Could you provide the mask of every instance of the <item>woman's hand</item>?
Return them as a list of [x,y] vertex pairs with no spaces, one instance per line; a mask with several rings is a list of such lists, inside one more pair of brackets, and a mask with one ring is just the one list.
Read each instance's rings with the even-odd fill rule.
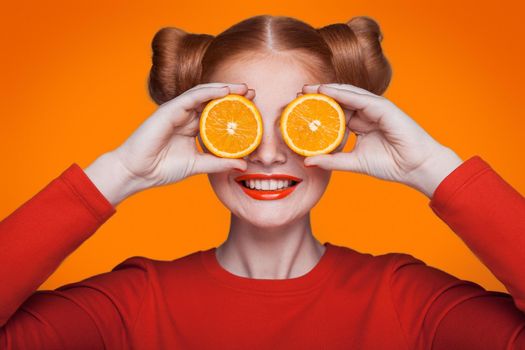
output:
[[335,99],[345,111],[347,118],[347,128],[358,136],[354,149],[350,152],[337,152],[329,154],[306,157],[304,161],[304,165],[315,165],[328,170],[344,170],[366,174],[385,180],[403,183],[420,191],[430,198],[441,181],[463,162],[451,149],[440,144],[435,140],[411,118],[390,101],[384,97],[372,93],[364,89],[348,84],[321,84],[303,86],[303,93],[322,93]]
[[243,95],[251,100],[255,96],[254,91],[247,88],[246,84],[209,83],[196,85],[175,98],[164,103],[147,119],[140,126],[122,145],[101,157],[98,163],[88,167],[85,171],[101,191],[114,205],[131,194],[151,187],[175,183],[194,174],[220,172],[230,170],[234,168],[245,170],[247,166],[245,159],[230,159],[217,157],[209,153],[200,153],[196,146],[195,138],[198,134],[200,114],[209,100],[222,97],[232,93]]

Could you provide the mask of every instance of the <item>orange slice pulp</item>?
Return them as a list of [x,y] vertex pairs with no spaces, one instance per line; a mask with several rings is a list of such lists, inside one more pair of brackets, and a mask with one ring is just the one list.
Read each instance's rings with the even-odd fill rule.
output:
[[230,94],[221,98],[211,100],[205,107],[201,115],[199,125],[201,139],[208,150],[217,156],[228,158],[241,158],[252,152],[261,142],[263,131],[263,127],[261,115],[253,102],[242,95]]
[[310,156],[328,153],[335,149],[342,142],[345,131],[345,115],[343,110],[339,104],[332,98],[323,94],[311,93],[299,96],[287,105],[281,116],[280,125],[281,133],[287,145],[295,152],[304,156]]

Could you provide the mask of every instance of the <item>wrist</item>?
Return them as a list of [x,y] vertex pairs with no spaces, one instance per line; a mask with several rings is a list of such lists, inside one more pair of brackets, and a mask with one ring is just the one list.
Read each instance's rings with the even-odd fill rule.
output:
[[452,149],[442,146],[434,155],[430,157],[417,169],[412,172],[408,184],[410,186],[426,195],[430,199],[432,199],[434,192],[442,181],[460,165],[464,162]]
[[140,191],[145,188],[142,181],[131,174],[110,151],[100,156],[84,170],[86,174],[108,201],[115,207],[122,201],[135,193]]

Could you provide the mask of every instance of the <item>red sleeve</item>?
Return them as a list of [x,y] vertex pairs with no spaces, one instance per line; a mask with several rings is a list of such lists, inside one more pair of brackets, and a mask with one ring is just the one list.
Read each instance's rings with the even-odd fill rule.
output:
[[74,348],[79,349],[127,348],[127,337],[140,307],[147,280],[147,268],[145,260],[137,257],[128,259],[109,272],[63,286],[54,291],[35,291],[71,253],[117,211],[107,200],[77,164],[72,165],[29,200],[0,222],[0,317],[0,349]]
[[474,156],[457,168],[439,184],[429,205],[432,209],[467,245],[473,252],[505,286],[513,297],[517,307],[525,313],[525,198],[501,177],[479,156]]
[[461,164],[440,183],[429,205],[436,214],[456,233],[507,288],[511,294],[485,290],[479,285],[473,282],[461,280],[441,270],[428,266],[422,261],[407,254],[394,254],[392,261],[391,293],[393,305],[410,348],[455,349],[525,349],[525,272],[523,268],[525,261],[525,199],[506,182],[479,156],[474,156]]

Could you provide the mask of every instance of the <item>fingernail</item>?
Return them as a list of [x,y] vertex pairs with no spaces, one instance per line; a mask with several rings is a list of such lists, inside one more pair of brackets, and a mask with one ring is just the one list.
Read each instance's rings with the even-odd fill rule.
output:
[[314,164],[310,165],[307,165],[305,164],[306,167],[315,167],[318,166]]
[[239,172],[244,172],[247,170],[243,170],[238,168],[233,168],[236,170],[241,171]]

